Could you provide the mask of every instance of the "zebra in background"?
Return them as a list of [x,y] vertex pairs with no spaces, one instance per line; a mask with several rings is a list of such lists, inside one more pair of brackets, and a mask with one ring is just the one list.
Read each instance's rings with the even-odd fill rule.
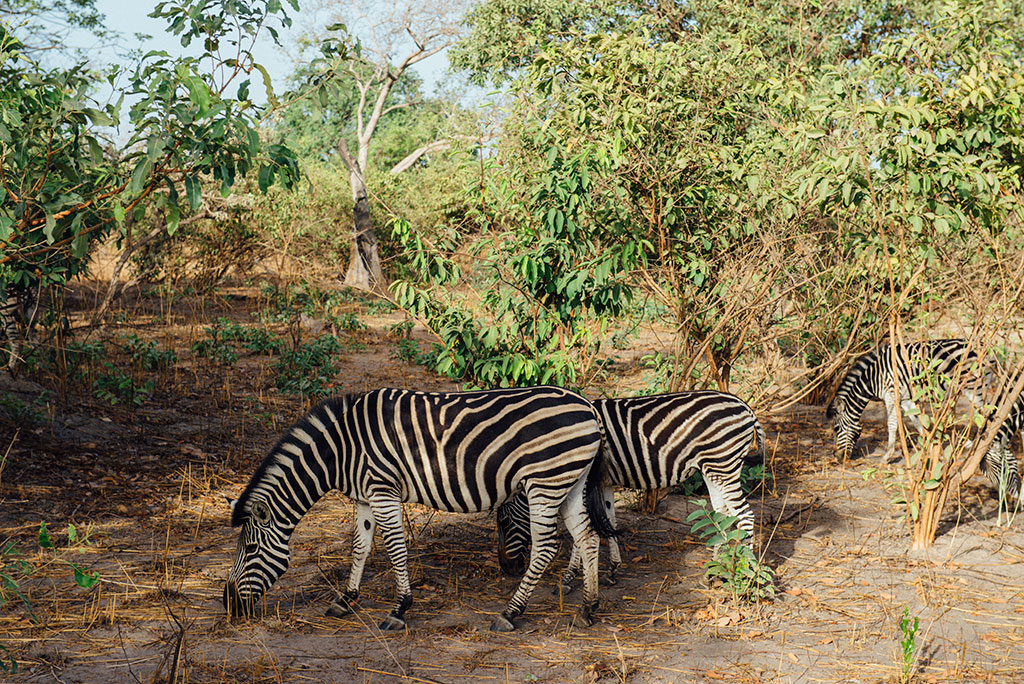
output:
[[591,524],[604,536],[614,532],[599,499],[601,429],[592,405],[579,395],[555,386],[462,393],[433,393],[387,389],[330,399],[319,404],[287,432],[265,458],[238,499],[231,503],[231,523],[242,530],[224,591],[224,604],[230,614],[252,614],[259,600],[289,565],[289,537],[304,514],[330,489],[337,489],[357,503],[350,578],[343,596],[333,603],[327,614],[338,616],[352,612],[376,526],[380,528],[397,583],[397,602],[380,629],[404,628],[404,614],[412,602],[401,502],[416,502],[441,510],[465,513],[491,510],[519,491],[528,501],[529,524],[535,540],[526,574],[507,606],[490,629],[510,632],[557,548],[557,518],[560,513],[581,553],[585,569],[585,596],[577,618],[589,626],[596,604],[598,539]]
[[[978,360],[976,354],[968,349],[963,339],[942,339],[908,344],[898,348],[896,357],[897,367],[895,377],[892,366],[893,356],[890,344],[883,344],[859,358],[844,377],[826,411],[826,418],[833,422],[835,452],[845,460],[851,456],[861,432],[861,417],[868,402],[879,398],[885,403],[888,419],[888,438],[885,459],[894,455],[900,407],[919,432],[923,430],[921,422],[917,417],[911,390],[917,376],[929,371],[941,378],[952,378],[958,367],[966,371]],[[897,380],[900,394],[898,403],[895,396]]]
[[7,342],[9,355],[7,365],[9,372],[13,375],[22,360],[22,344],[28,338],[38,310],[39,288],[34,288],[30,285],[15,283],[7,283],[3,288],[3,300],[0,304],[0,329]]
[[[741,471],[751,444],[755,444],[757,457],[763,462],[765,455],[765,438],[763,430],[751,408],[737,396],[715,391],[692,391],[669,394],[593,401],[606,434],[603,464],[606,473],[600,491],[608,516],[614,526],[614,485],[645,491],[682,484],[691,471],[698,470],[705,481],[714,510],[737,517],[737,526],[753,537],[754,517],[741,486]],[[519,495],[500,508],[497,516],[499,561],[504,573],[521,575],[531,538],[526,501]],[[616,572],[621,564],[620,550],[614,539],[609,539],[610,559],[609,582],[614,584]],[[579,550],[574,546],[568,569],[562,579],[562,585],[568,586],[579,570]]]
[[[1013,404],[1007,417],[998,428],[997,434],[983,458],[982,468],[999,493],[1000,502],[1019,501],[1022,479],[1018,463],[1010,447],[1010,443],[1014,434],[1019,432],[1024,440],[1024,393],[1021,393]],[[1015,379],[1009,379],[1004,384],[993,404],[997,408],[1006,401],[1015,383]],[[990,415],[981,426],[981,434],[986,431],[990,423]],[[972,442],[968,441],[964,448],[969,448]]]

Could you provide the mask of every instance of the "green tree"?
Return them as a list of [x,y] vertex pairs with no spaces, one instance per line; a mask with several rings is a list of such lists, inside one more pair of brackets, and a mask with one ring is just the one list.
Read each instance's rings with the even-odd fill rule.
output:
[[[262,145],[257,130],[262,113],[248,98],[252,74],[260,74],[268,85],[268,99],[275,102],[264,67],[254,62],[249,48],[263,27],[273,31],[272,21],[290,22],[277,0],[245,2],[223,0],[212,5],[198,0],[158,4],[152,15],[167,20],[170,29],[186,46],[197,40],[204,46],[199,56],[175,58],[161,52],[151,52],[122,74],[128,85],[117,102],[98,109],[89,99],[94,77],[82,64],[68,68],[47,68],[27,54],[22,42],[5,30],[0,35],[0,217],[0,285],[59,285],[83,271],[91,246],[116,227],[130,242],[131,224],[127,217],[151,202],[165,210],[167,232],[174,234],[183,211],[196,209],[201,201],[201,176],[218,181],[222,193],[229,192],[237,177],[257,170],[261,190],[278,180],[289,184],[298,171],[292,152],[281,144]],[[115,150],[105,139],[104,132],[125,122],[131,129],[123,149]],[[126,117],[121,105],[126,95],[133,98]],[[108,78],[111,85],[119,82],[116,72]],[[229,8],[234,22],[222,20]]]

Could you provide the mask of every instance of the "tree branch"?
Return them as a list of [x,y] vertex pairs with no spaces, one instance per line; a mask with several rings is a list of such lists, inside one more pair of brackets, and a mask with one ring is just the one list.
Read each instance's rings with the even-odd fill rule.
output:
[[436,140],[420,147],[408,155],[395,165],[390,171],[391,174],[398,174],[407,170],[417,162],[424,155],[445,150],[451,147],[452,141],[448,139]]

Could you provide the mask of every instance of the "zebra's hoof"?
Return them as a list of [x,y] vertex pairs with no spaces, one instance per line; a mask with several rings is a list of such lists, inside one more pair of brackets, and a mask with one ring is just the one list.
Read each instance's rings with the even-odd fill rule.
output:
[[389,615],[380,623],[379,628],[384,631],[395,630],[404,630],[407,626],[405,621],[393,615]]
[[499,615],[492,623],[490,627],[490,631],[495,632],[510,632],[515,630],[515,626],[513,622],[503,615]]
[[330,605],[326,612],[326,615],[332,617],[343,617],[353,613],[353,607],[346,599],[339,599]]
[[581,607],[578,611],[573,622],[573,626],[580,627],[588,627],[592,626],[594,622],[593,613],[593,609],[589,607]]
[[603,586],[613,586],[617,585],[617,579],[614,575],[610,574],[600,579],[600,584]]
[[574,585],[565,583],[560,583],[552,590],[552,594],[555,596],[563,595],[561,596],[567,595],[574,591]]

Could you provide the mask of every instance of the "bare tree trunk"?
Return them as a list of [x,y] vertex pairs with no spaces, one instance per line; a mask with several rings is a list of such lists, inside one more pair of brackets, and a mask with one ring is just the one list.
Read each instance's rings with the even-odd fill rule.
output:
[[369,291],[385,291],[387,284],[383,275],[379,254],[377,235],[371,219],[365,186],[360,182],[354,192],[355,202],[353,209],[353,237],[351,245],[350,258],[345,280],[345,285]]

